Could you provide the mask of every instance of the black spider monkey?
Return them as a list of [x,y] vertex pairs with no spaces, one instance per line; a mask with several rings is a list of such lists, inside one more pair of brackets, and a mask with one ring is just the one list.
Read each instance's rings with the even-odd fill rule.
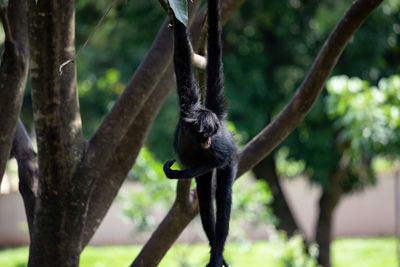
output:
[[[223,88],[223,73],[220,16],[220,7],[219,0],[208,0],[208,51],[206,73],[207,77],[206,86],[205,106],[200,103],[200,92],[194,80],[191,69],[191,54],[186,27],[174,17],[174,63],[180,110],[179,120],[175,131],[174,142],[174,149],[184,170],[172,170],[171,167],[176,160],[169,160],[164,165],[164,172],[169,179],[188,179],[196,177],[197,191],[199,202],[201,221],[211,247],[210,261],[208,267],[228,266],[223,257],[223,251],[228,233],[231,208],[232,186],[237,170],[237,147],[232,133],[227,129],[226,118],[226,111]],[[212,190],[212,173],[216,168],[216,201],[217,211],[215,220]]]

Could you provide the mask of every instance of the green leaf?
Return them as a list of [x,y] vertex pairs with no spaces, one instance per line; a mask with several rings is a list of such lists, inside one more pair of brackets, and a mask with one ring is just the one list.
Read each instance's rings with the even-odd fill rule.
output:
[[188,9],[187,0],[168,0],[170,6],[174,12],[176,18],[186,26],[188,22]]

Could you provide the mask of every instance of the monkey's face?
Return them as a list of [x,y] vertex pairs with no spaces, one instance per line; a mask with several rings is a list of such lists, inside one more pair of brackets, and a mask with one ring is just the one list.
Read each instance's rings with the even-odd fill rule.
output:
[[188,133],[193,142],[200,145],[204,149],[209,149],[212,143],[212,137],[217,133],[220,126],[220,123],[216,115],[208,109],[203,108],[199,110],[192,114],[191,119],[184,120],[187,124]]

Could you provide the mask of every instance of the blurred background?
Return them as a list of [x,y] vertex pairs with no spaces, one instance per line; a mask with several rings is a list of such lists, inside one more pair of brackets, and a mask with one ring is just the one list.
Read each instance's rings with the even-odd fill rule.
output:
[[[316,266],[317,253],[330,251],[332,266],[398,266],[396,240],[400,227],[399,159],[400,141],[400,0],[386,0],[369,18],[354,36],[338,62],[322,94],[306,119],[273,153],[234,184],[234,202],[229,244],[225,255],[232,266]],[[351,1],[319,0],[252,0],[245,3],[224,26],[223,32],[225,81],[230,125],[241,147],[269,123],[291,97],[306,75],[320,48],[337,22],[351,5]],[[92,240],[91,245],[108,247],[101,248],[88,247],[82,255],[82,266],[124,266],[129,264],[168,210],[175,196],[175,182],[166,179],[162,170],[162,162],[173,157],[172,137],[177,119],[177,99],[174,91],[168,98],[156,121],[135,165],[103,223]],[[157,1],[127,1],[113,9],[77,61],[80,101],[85,136],[90,137],[122,91],[136,68],[144,57],[165,17],[165,13]],[[0,266],[25,266],[29,238],[21,198],[18,193],[17,164],[11,159],[1,186],[0,203],[0,262]],[[160,266],[203,266],[207,259],[207,243],[200,224],[197,219],[185,231]],[[76,43],[78,48],[83,44],[109,5],[108,1],[101,0],[95,1],[82,0],[76,2]],[[34,136],[29,84],[25,96],[21,117]],[[8,249],[16,246],[24,246],[17,249]]]

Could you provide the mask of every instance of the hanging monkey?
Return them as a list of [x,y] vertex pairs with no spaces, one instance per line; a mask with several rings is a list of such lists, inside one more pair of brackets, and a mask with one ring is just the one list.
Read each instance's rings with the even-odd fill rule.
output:
[[[227,128],[226,118],[227,114],[224,95],[220,14],[220,7],[219,0],[208,0],[208,34],[207,47],[208,51],[206,73],[207,77],[206,88],[205,105],[200,104],[200,91],[194,80],[191,68],[191,53],[186,27],[175,18],[173,19],[174,37],[174,63],[180,111],[178,123],[176,127],[174,139],[174,149],[184,170],[174,170],[170,168],[176,160],[169,160],[164,165],[164,172],[169,179],[185,179],[196,178],[201,220],[204,230],[208,238],[211,249],[208,267],[215,267],[228,266],[223,257],[224,246],[228,235],[232,196],[232,186],[237,170],[237,146],[232,134]],[[212,191],[212,176],[214,168],[216,172],[216,217],[215,219]]]

